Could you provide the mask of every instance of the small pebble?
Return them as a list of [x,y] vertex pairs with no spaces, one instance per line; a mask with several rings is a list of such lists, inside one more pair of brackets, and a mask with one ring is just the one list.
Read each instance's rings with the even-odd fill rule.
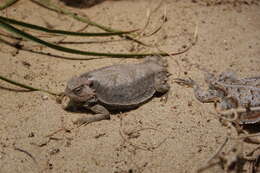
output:
[[47,95],[43,95],[45,96],[42,96],[43,101],[44,100],[48,100],[48,96]]
[[52,155],[56,154],[60,152],[60,149],[59,148],[55,148],[50,151],[50,155]]

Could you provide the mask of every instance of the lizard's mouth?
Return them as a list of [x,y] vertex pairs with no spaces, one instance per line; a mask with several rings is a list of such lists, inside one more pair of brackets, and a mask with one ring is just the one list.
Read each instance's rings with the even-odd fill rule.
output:
[[56,97],[56,101],[59,105],[60,103],[62,107],[64,110],[69,110],[73,107],[79,105],[80,105],[80,104],[72,100],[70,96],[64,92],[62,92]]
[[81,108],[84,103],[85,102],[81,102],[75,101],[68,96],[66,95],[64,95],[62,99],[60,105],[61,103],[61,106],[64,110],[72,112],[76,112]]
[[67,111],[76,112],[80,110],[81,110],[81,108],[85,106],[94,104],[95,103],[97,99],[96,100],[95,94],[91,95],[87,96],[89,97],[83,96],[77,96],[71,95],[67,93],[64,92],[60,94],[59,95],[56,99],[56,102],[61,105],[62,108]]

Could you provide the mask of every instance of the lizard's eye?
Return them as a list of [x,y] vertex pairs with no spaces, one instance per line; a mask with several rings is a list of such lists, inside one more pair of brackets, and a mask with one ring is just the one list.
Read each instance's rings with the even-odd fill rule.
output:
[[73,93],[77,94],[75,95],[80,95],[82,90],[82,87],[77,87],[79,88],[75,88],[73,91]]

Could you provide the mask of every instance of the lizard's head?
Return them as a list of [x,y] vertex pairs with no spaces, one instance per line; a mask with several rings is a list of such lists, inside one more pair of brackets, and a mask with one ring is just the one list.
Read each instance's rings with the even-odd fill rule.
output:
[[73,77],[68,81],[66,89],[64,94],[70,98],[70,100],[76,103],[82,103],[87,101],[91,99],[95,96],[95,91],[92,87],[93,83],[94,82],[86,78],[82,77]]

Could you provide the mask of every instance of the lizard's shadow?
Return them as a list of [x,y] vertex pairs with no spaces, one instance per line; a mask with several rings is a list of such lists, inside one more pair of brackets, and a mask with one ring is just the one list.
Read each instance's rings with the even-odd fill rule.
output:
[[252,124],[249,124],[243,125],[243,129],[247,131],[251,134],[255,133],[259,133],[260,131],[260,122]]
[[93,6],[101,3],[105,1],[106,0],[61,0],[65,5],[70,6],[76,8],[89,8]]
[[[94,114],[94,112],[90,110],[83,107],[69,107],[71,108],[67,108],[65,111],[73,113],[82,113],[80,114],[84,113],[89,114]],[[141,106],[139,106],[137,107],[126,109],[119,109],[121,110],[113,109],[108,109],[111,115],[112,113],[112,115],[116,114],[128,112],[132,110],[139,109],[137,108]]]
[[[164,95],[165,94],[159,93],[155,93],[154,96],[142,103],[137,106],[132,106],[134,107],[128,106],[128,108],[119,108],[118,106],[112,107],[108,105],[102,105],[109,110],[110,114],[116,114],[123,113],[138,109],[140,107],[150,101],[154,98],[160,97]],[[68,108],[67,107],[66,111],[74,113],[83,113],[92,114],[94,113],[90,110],[80,106],[72,106]]]

